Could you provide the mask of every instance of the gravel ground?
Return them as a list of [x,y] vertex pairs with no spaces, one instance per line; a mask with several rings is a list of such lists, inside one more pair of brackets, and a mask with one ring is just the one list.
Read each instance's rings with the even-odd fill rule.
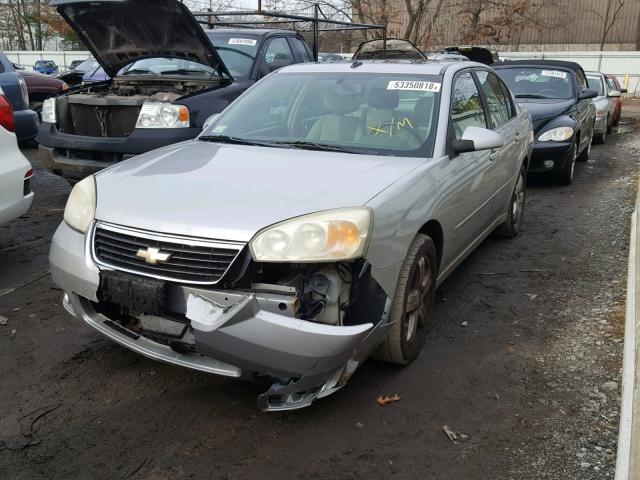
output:
[[[342,391],[301,411],[265,415],[254,408],[258,386],[155,363],[115,345],[63,313],[60,293],[46,276],[48,241],[61,217],[68,188],[64,181],[42,170],[35,150],[26,151],[36,170],[36,203],[29,215],[0,230],[0,315],[9,319],[0,330],[0,478],[113,479],[246,479],[267,478],[366,479],[592,479],[613,478],[618,423],[628,235],[638,170],[640,103],[627,103],[621,130],[593,150],[590,162],[578,165],[576,181],[569,188],[530,183],[525,233],[513,241],[489,238],[445,283],[439,291],[438,320],[421,356],[409,367],[397,368],[369,360]],[[401,401],[380,408],[375,401],[380,394],[400,394]],[[444,425],[466,436],[456,444],[443,433]]]

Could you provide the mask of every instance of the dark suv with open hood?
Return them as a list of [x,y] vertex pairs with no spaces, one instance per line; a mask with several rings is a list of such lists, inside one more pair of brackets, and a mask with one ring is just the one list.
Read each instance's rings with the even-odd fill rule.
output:
[[573,62],[546,60],[522,60],[496,63],[493,67],[509,87],[520,105],[532,115],[535,139],[532,158],[529,169],[530,174],[542,174],[550,177],[561,184],[567,185],[572,182],[576,160],[588,160],[593,136],[596,111],[592,99],[597,96],[597,92],[589,88],[585,73],[579,64]]
[[184,4],[174,0],[52,0],[52,4],[76,32],[110,78],[106,81],[84,85],[47,100],[43,107],[43,122],[38,133],[44,160],[50,170],[73,181],[122,160],[153,149],[193,138],[199,134],[209,116],[221,111],[261,77],[283,66],[312,60],[311,52],[301,36],[293,31],[279,30],[229,29],[204,30]]

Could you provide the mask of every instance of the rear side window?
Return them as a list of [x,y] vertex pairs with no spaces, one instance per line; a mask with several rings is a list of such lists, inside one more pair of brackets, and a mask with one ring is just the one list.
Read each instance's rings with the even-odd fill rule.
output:
[[302,40],[296,37],[290,37],[289,40],[292,46],[294,52],[298,58],[304,63],[311,62],[312,60],[308,50]]
[[470,72],[465,72],[457,76],[454,81],[451,114],[451,123],[453,128],[453,132],[456,139],[461,139],[463,134],[467,127],[472,126],[487,128],[486,120],[478,89]]
[[489,115],[491,120],[492,126],[494,128],[500,127],[509,121],[511,117],[510,113],[508,96],[506,97],[500,81],[495,75],[487,71],[481,70],[476,72],[477,77],[481,88],[485,96]]

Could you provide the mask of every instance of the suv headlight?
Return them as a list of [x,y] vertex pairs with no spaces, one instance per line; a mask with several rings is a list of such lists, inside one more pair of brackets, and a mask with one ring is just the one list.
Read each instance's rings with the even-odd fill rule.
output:
[[56,113],[56,98],[46,98],[43,103],[41,113],[42,122],[50,123],[54,124],[57,122]]
[[542,142],[551,141],[564,141],[569,139],[573,136],[574,132],[573,128],[569,127],[557,127],[559,128],[554,128],[542,134],[538,137],[538,141]]
[[250,249],[254,260],[260,262],[316,262],[349,260],[361,257],[364,253],[368,244],[372,223],[372,210],[365,207],[358,207],[325,211],[294,218],[271,226],[258,233],[250,243]]
[[185,106],[159,102],[145,102],[142,106],[136,124],[136,128],[186,128],[190,126],[189,117],[189,109]]
[[85,234],[95,217],[96,203],[96,189],[94,176],[89,176],[78,183],[74,186],[68,198],[64,213],[64,221],[72,228]]

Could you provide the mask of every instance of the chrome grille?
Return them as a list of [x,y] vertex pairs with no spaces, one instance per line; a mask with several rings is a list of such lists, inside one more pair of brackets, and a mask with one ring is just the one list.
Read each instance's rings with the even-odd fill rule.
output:
[[[150,233],[113,225],[98,223],[93,232],[93,257],[98,263],[115,269],[182,283],[207,284],[215,284],[222,278],[242,249],[242,244],[207,241],[185,237],[172,237],[167,235]],[[158,248],[163,252],[172,254],[166,263],[150,264],[136,256],[139,249]]]

